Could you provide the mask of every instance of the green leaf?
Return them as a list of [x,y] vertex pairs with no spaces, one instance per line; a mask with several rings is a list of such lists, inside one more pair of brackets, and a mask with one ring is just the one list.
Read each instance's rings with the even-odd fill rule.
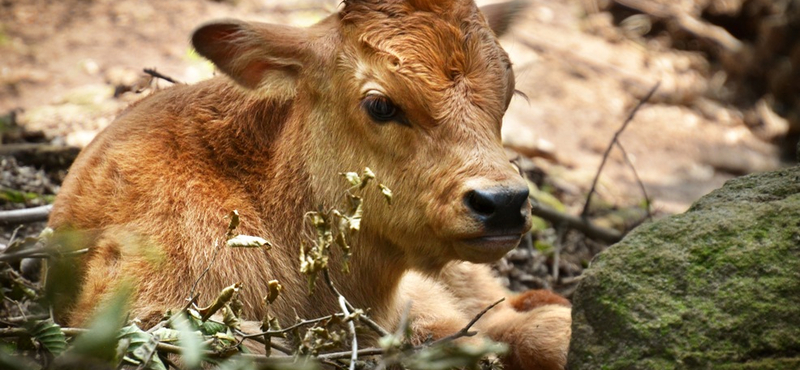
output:
[[203,338],[201,333],[193,329],[189,322],[189,319],[184,315],[182,315],[171,322],[173,326],[179,333],[179,344],[182,348],[182,357],[185,367],[190,369],[199,368],[201,362],[203,358]]
[[540,252],[545,255],[551,255],[555,251],[555,247],[551,244],[545,241],[540,240],[536,240],[534,243],[534,248]]
[[545,205],[557,211],[562,212],[566,212],[566,206],[552,194],[544,190],[540,190],[536,184],[528,180],[527,180],[530,196],[540,203]]
[[35,199],[38,197],[41,197],[41,195],[33,193],[22,192],[17,190],[9,189],[0,189],[0,200],[2,200],[10,203],[14,203],[25,204],[27,201]]
[[481,360],[490,355],[504,354],[508,349],[507,345],[487,339],[480,345],[475,345],[462,343],[458,343],[450,341],[441,343],[437,345],[425,348],[415,353],[404,360],[403,364],[409,368],[415,370],[447,370],[457,368],[465,368],[472,369],[477,367]]
[[163,327],[153,332],[153,334],[157,339],[158,341],[166,343],[177,343],[179,339],[180,332],[174,329]]
[[224,323],[217,322],[209,320],[202,323],[200,327],[200,331],[205,335],[213,335],[219,333],[223,333],[227,332],[228,328]]
[[235,357],[221,363],[218,367],[218,370],[255,370],[259,368],[249,359],[240,357]]
[[88,328],[89,330],[75,339],[74,344],[65,354],[79,358],[91,358],[114,364],[117,362],[117,355],[118,333],[124,322],[127,311],[127,301],[129,297],[131,289],[124,284],[123,287],[118,290],[108,301],[105,305],[100,305],[104,308],[94,318],[91,322]]
[[50,319],[26,323],[25,326],[32,337],[51,353],[56,356],[57,356],[64,352],[66,349],[67,344],[66,337],[58,324],[56,324]]
[[129,342],[124,360],[131,363],[138,365],[146,362],[145,369],[152,370],[168,370],[156,353],[157,340],[155,336],[142,330],[137,325],[129,325],[120,330],[119,338],[128,340]]

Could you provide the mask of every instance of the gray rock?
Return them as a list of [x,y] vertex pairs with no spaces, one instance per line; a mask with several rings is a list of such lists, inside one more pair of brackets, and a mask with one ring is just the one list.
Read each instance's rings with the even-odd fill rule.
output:
[[685,213],[641,226],[619,243],[597,256],[574,294],[573,335],[568,362],[570,370],[597,369],[800,369],[800,166],[779,171],[736,178],[699,200]]

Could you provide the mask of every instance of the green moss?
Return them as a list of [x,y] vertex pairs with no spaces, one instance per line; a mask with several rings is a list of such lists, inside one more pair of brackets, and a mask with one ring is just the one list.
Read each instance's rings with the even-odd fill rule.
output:
[[571,369],[651,369],[720,368],[724,365],[734,369],[778,368],[776,364],[792,363],[800,352],[800,179],[800,169],[794,169],[738,179],[698,201],[689,212],[644,225],[595,259],[575,294],[573,337],[569,362]]
[[30,192],[26,192],[10,189],[0,189],[0,202],[14,203],[23,204],[27,204],[32,201],[39,200],[44,203],[49,204],[53,202],[55,197],[54,195],[44,195]]

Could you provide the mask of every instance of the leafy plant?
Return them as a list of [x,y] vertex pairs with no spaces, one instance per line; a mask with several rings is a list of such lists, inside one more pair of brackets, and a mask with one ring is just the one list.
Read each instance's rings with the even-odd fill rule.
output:
[[[497,368],[497,362],[486,357],[505,351],[504,345],[489,341],[479,346],[462,344],[455,339],[471,335],[469,328],[485,311],[473,320],[468,327],[446,339],[412,346],[407,314],[397,330],[391,333],[374,323],[362,309],[353,307],[336,290],[328,275],[330,250],[335,247],[345,255],[342,269],[348,273],[352,236],[360,230],[363,213],[362,197],[353,194],[373,186],[391,205],[392,193],[388,187],[377,182],[375,174],[367,167],[361,174],[350,172],[341,174],[351,186],[344,195],[345,210],[331,209],[308,212],[304,218],[315,231],[314,237],[301,245],[300,270],[308,276],[308,287],[311,294],[319,277],[338,295],[341,311],[319,318],[299,318],[291,325],[283,327],[271,310],[283,288],[279,281],[270,281],[263,302],[268,312],[262,320],[260,333],[242,333],[240,326],[241,303],[238,297],[242,284],[237,282],[221,290],[213,300],[202,306],[193,301],[181,310],[171,313],[149,330],[143,330],[126,313],[132,285],[125,285],[110,297],[86,329],[62,328],[49,317],[47,306],[54,299],[45,295],[39,284],[21,277],[9,263],[24,258],[62,257],[85,253],[83,234],[74,232],[54,234],[49,228],[37,237],[17,240],[0,253],[0,275],[6,307],[11,301],[25,320],[3,320],[0,324],[0,368],[7,369],[84,368],[113,369],[126,365],[145,370],[166,370],[171,367],[170,356],[178,356],[184,369],[199,369],[212,365],[221,370],[277,369],[296,370],[318,369],[321,363],[327,367],[372,369],[393,366],[410,369]],[[272,246],[270,242],[260,237],[238,234],[236,230],[241,222],[237,211],[229,213],[224,248],[262,248],[266,253]],[[381,337],[379,348],[357,348],[357,325],[363,330],[372,330]],[[262,342],[266,355],[251,354],[244,346],[245,340]],[[294,347],[286,349],[274,338],[293,338]],[[75,280],[63,271],[59,271],[58,280]],[[351,351],[332,352],[351,343]]]

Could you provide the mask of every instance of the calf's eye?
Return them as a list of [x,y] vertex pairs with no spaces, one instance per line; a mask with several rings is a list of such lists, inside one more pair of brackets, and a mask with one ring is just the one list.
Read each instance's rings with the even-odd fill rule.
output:
[[362,102],[362,107],[376,123],[384,123],[392,121],[403,124],[407,124],[403,116],[401,111],[391,100],[386,97],[375,94],[371,94],[364,98]]

